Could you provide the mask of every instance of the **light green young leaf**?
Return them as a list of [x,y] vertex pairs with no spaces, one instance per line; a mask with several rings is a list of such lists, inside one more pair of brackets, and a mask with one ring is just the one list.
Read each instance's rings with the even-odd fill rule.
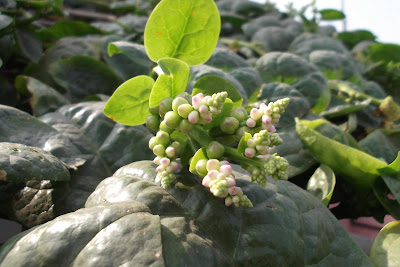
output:
[[309,180],[307,186],[307,191],[319,199],[321,199],[322,203],[326,206],[328,205],[332,196],[335,186],[336,182],[336,178],[334,172],[327,165],[321,164],[320,166],[314,173]]
[[190,163],[189,171],[192,173],[197,174],[196,167],[197,162],[202,159],[208,159],[206,151],[206,148],[202,147],[204,148],[199,149],[195,154],[192,159]]
[[324,10],[319,10],[319,12],[321,15],[321,20],[326,20],[324,21],[330,20],[328,21],[335,20],[341,20],[346,18],[345,14],[342,12],[338,10],[332,9],[322,9]]
[[164,73],[160,75],[155,83],[150,95],[150,108],[157,107],[161,102],[165,98],[171,97],[173,98],[180,94],[184,92],[187,86],[190,70],[188,65],[184,62],[180,60],[172,58],[163,58],[158,61],[159,66],[160,66]]
[[357,187],[366,188],[372,188],[374,181],[379,175],[378,169],[386,167],[386,163],[368,154],[356,149],[333,140],[313,130],[306,125],[310,122],[296,119],[296,130],[299,137],[306,148],[318,162],[328,165],[334,172],[340,174],[345,178],[347,182]]
[[241,106],[243,100],[241,96],[236,88],[233,84],[221,77],[216,75],[208,75],[200,78],[195,84],[191,95],[195,95],[199,93],[203,93],[205,95],[211,95],[215,93],[226,91],[228,93],[228,97],[233,101],[233,109]]
[[247,141],[252,138],[252,135],[249,133],[245,132],[238,145],[237,149],[240,154],[243,154],[245,150],[247,147]]
[[386,224],[381,230],[375,240],[372,246],[370,254],[370,258],[374,264],[378,267],[394,267],[400,265],[400,221],[396,221]]
[[154,80],[148,76],[138,76],[125,82],[119,86],[111,97],[107,102],[104,111],[105,115],[117,122],[127,125],[139,125],[145,123],[147,115],[150,115],[149,108],[149,98],[151,90],[154,84]]
[[179,59],[191,66],[195,65],[199,65],[207,61],[211,55],[217,43],[220,31],[220,19],[218,10],[213,0],[162,0],[156,7],[151,14],[147,23],[144,35],[144,41],[147,52],[151,60],[156,61],[166,57],[171,57]]

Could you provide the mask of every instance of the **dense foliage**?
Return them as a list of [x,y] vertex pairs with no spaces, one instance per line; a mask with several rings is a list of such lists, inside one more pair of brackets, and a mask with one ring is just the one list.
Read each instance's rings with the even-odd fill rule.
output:
[[[339,224],[337,219],[372,216],[381,222],[387,213],[400,220],[399,98],[400,72],[399,45],[378,43],[369,31],[338,32],[333,28],[319,25],[320,20],[342,19],[344,14],[335,10],[316,10],[312,3],[301,10],[278,11],[272,4],[259,4],[245,0],[151,1],[40,1],[0,0],[0,193],[0,213],[2,217],[21,223],[27,230],[4,244],[0,251],[0,261],[6,266],[31,264],[50,265],[62,262],[66,265],[155,264],[175,266],[201,262],[205,264],[295,266],[330,263],[353,266],[368,266],[372,264]],[[371,251],[371,260],[378,265],[397,265],[399,261],[392,236],[398,236],[398,223],[383,228]],[[217,164],[219,168],[202,165],[217,159],[238,163],[251,174],[244,174],[238,165]],[[217,183],[211,183],[215,171],[226,176]],[[307,8],[314,10],[312,19],[305,16]],[[155,157],[158,168],[147,161]],[[286,179],[290,181],[274,181],[268,178]],[[328,211],[329,203],[337,205]]]

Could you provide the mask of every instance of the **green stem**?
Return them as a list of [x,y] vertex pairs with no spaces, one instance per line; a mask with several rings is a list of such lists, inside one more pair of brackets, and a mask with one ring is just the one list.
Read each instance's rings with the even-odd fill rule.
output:
[[329,84],[330,89],[346,93],[350,95],[351,97],[353,96],[359,99],[365,100],[367,99],[371,99],[371,104],[378,106],[382,104],[383,100],[376,98],[375,98],[364,93],[358,91],[354,89],[350,86],[345,83],[338,81],[336,81],[332,80],[328,82]]
[[262,49],[258,47],[257,46],[255,43],[251,43],[243,41],[236,40],[225,38],[220,38],[220,40],[219,41],[225,44],[229,45],[233,45],[234,47],[238,46],[239,47],[247,47],[251,49],[255,52],[260,56],[264,55],[266,52]]
[[[253,166],[257,166],[262,168],[265,164],[266,163],[258,159],[253,159],[245,157],[244,155],[239,153],[235,148],[229,146],[223,145],[224,147],[224,156],[245,164]],[[196,141],[204,147],[207,147],[210,142],[215,141],[215,140],[208,135],[208,132],[198,125],[197,124],[189,134],[188,134],[190,138],[194,139]]]

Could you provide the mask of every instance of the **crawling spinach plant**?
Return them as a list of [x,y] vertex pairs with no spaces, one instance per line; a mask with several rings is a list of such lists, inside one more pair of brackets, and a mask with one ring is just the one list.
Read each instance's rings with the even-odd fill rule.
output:
[[[161,182],[162,188],[167,188],[177,182],[174,172],[180,168],[189,166],[189,171],[202,177],[202,185],[209,188],[212,195],[225,199],[225,205],[252,207],[252,203],[237,185],[227,158],[241,163],[242,168],[250,172],[253,181],[262,186],[266,185],[268,175],[276,179],[286,180],[288,176],[286,170],[289,164],[283,157],[269,153],[270,148],[281,144],[282,140],[276,132],[275,127],[289,103],[289,97],[267,104],[263,103],[255,108],[242,108],[243,100],[236,88],[228,81],[218,76],[212,75],[205,76],[197,81],[190,95],[185,92],[190,74],[190,66],[202,64],[209,59],[217,43],[220,31],[220,17],[214,1],[208,0],[194,2],[190,1],[184,2],[163,0],[153,11],[146,26],[144,37],[146,51],[150,59],[158,64],[157,70],[159,74],[155,82],[150,76],[137,76],[123,83],[114,93],[108,101],[103,112],[113,120],[126,125],[138,125],[144,123],[157,134],[149,142],[149,147],[155,155],[154,163],[158,164],[156,182]],[[180,4],[181,14],[168,11],[176,6]]]

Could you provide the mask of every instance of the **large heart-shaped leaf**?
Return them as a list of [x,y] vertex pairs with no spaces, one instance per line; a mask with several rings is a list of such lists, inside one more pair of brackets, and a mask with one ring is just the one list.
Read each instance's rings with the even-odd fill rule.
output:
[[220,20],[218,10],[213,0],[188,0],[184,1],[164,0],[158,4],[151,14],[147,23],[144,35],[144,41],[147,53],[150,59],[156,62],[162,58],[169,57],[180,59],[190,65],[198,65],[207,61],[211,55],[217,43],[220,31]]
[[[15,237],[4,244],[0,252],[0,262],[4,265],[24,265],[28,263],[42,265],[73,264],[84,265],[89,263],[111,265],[130,264],[180,266],[184,265],[231,266],[248,265],[261,266],[267,263],[272,266],[308,266],[317,264],[324,265],[330,264],[356,266],[371,266],[371,263],[363,251],[354,243],[345,230],[331,213],[325,208],[321,202],[302,189],[286,181],[271,182],[264,188],[248,181],[249,177],[235,171],[237,183],[253,202],[254,208],[245,208],[225,207],[223,199],[212,197],[211,193],[201,185],[198,177],[183,171],[179,176],[180,184],[166,191],[153,182],[155,173],[146,178],[130,174],[124,166],[125,172],[108,178],[101,183],[87,201],[86,208],[59,217],[54,220]],[[152,162],[141,162],[144,172]],[[138,172],[139,166],[135,164],[133,172]],[[62,226],[63,231],[57,231]],[[51,248],[52,253],[47,252]]]

